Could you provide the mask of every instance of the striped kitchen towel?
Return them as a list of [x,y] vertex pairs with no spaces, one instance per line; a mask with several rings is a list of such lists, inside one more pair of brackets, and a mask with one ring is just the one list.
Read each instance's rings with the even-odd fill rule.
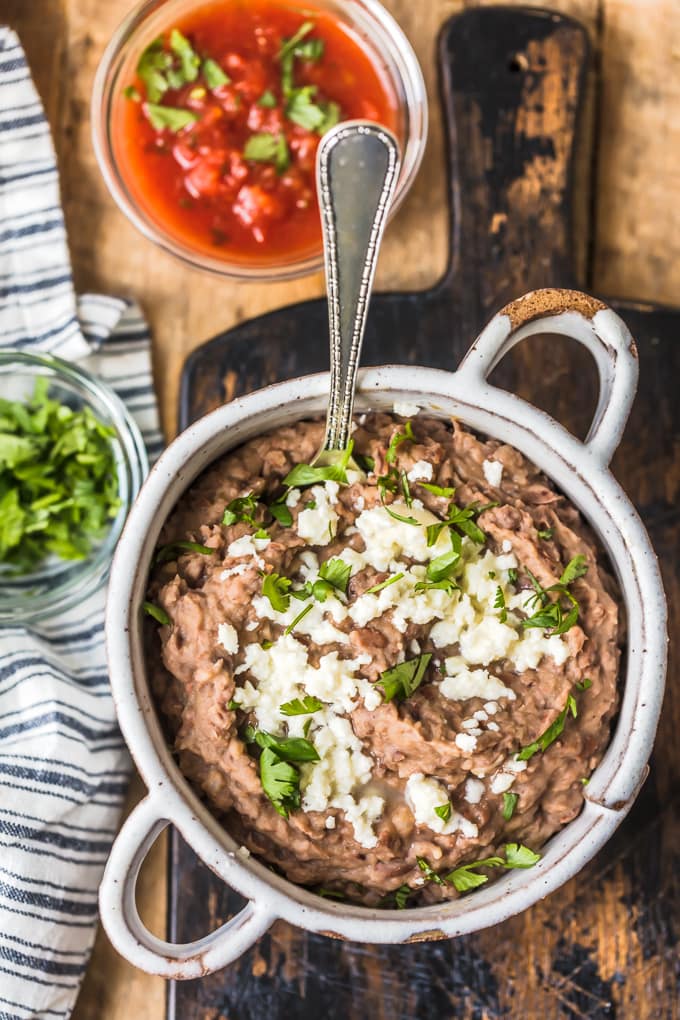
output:
[[[107,676],[103,639],[104,589],[74,610],[33,628],[14,626],[0,630],[0,1020],[67,1017],[71,1012],[95,936],[98,885],[117,824],[129,774],[129,761],[117,725]],[[138,308],[127,301],[91,295],[75,299],[59,195],[57,171],[49,129],[16,34],[0,26],[0,347],[51,352],[78,362],[107,381],[124,400],[142,430],[151,460],[160,452],[161,439],[151,373],[149,332]]]

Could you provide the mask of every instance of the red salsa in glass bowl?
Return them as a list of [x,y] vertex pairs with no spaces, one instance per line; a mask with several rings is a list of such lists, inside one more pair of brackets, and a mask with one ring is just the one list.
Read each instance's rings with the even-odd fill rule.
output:
[[341,120],[360,118],[382,123],[400,137],[405,157],[399,188],[403,197],[420,163],[426,130],[426,106],[419,68],[410,47],[393,20],[375,0],[348,0],[313,4],[274,0],[210,0],[193,3],[167,1],[145,5],[123,25],[109,47],[98,72],[93,107],[95,146],[104,175],[119,205],[149,237],[196,265],[234,276],[279,278],[314,270],[321,264],[322,237],[315,182],[316,150],[323,134]]

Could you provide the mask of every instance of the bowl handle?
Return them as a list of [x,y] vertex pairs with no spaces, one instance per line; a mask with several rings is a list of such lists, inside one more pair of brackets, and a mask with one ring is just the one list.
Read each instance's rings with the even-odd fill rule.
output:
[[114,948],[132,964],[150,973],[171,979],[191,979],[217,971],[241,956],[273,924],[274,916],[251,901],[234,917],[217,930],[194,942],[181,944],[173,944],[156,937],[144,925],[139,915],[135,899],[136,882],[143,861],[156,838],[171,823],[163,815],[162,805],[157,805],[151,797],[146,797],[136,807],[124,823],[113,845],[100,888],[99,899],[102,922]]
[[627,327],[617,314],[601,301],[578,291],[559,289],[543,289],[531,292],[505,306],[492,318],[473,344],[458,368],[459,375],[479,383],[484,381],[509,350],[524,339],[545,332],[559,333],[581,342],[592,354],[597,366],[600,384],[598,404],[585,444],[596,460],[604,467],[608,465],[619,443],[633,403],[638,380],[638,357],[634,341]]

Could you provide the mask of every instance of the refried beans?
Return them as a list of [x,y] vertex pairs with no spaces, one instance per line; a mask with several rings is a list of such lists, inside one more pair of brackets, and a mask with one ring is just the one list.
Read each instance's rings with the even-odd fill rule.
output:
[[313,420],[282,427],[247,442],[212,465],[182,497],[163,528],[148,588],[147,658],[153,689],[181,770],[240,844],[291,880],[326,895],[370,905],[411,906],[463,895],[512,868],[533,866],[545,841],[579,813],[589,776],[604,754],[618,700],[617,681],[622,631],[616,588],[592,531],[569,501],[515,448],[476,436],[459,424],[420,415],[415,407],[395,405],[395,414],[371,413],[354,422],[353,458],[345,468],[306,468],[321,444],[324,424]]

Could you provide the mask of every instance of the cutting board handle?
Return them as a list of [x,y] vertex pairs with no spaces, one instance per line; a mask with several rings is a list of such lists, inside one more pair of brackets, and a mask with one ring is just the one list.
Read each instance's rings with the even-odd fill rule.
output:
[[439,287],[453,290],[455,303],[466,321],[484,322],[499,307],[528,290],[546,286],[571,287],[575,282],[572,206],[574,151],[589,54],[588,33],[578,22],[557,13],[534,8],[487,7],[470,9],[448,20],[441,29],[438,46],[449,167],[451,246],[449,268]]

